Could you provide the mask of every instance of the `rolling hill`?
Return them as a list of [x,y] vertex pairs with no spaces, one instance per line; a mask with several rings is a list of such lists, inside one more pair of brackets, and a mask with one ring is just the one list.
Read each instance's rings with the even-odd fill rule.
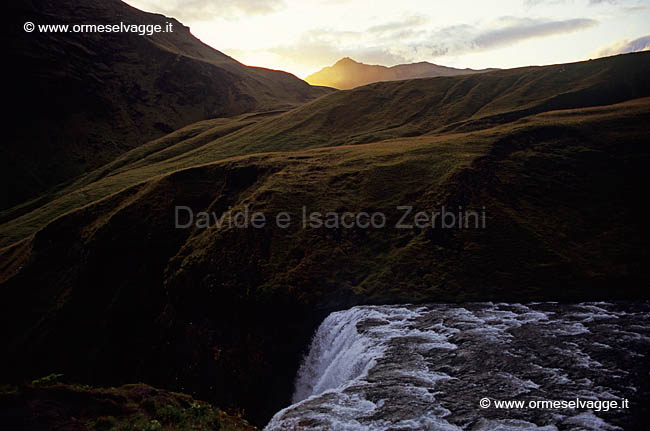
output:
[[379,65],[369,65],[355,61],[349,57],[345,57],[334,64],[310,75],[305,78],[307,82],[313,85],[325,86],[345,90],[377,82],[402,80],[443,76],[452,76],[479,73],[496,70],[492,69],[475,70],[471,69],[460,69],[423,62],[407,64],[402,64],[390,67]]
[[8,134],[0,148],[0,181],[13,187],[3,188],[0,198],[0,209],[11,207],[112,160],[119,155],[148,141],[200,120],[238,115],[247,112],[290,108],[326,93],[328,89],[316,88],[285,72],[248,67],[202,43],[175,19],[139,11],[118,0],[88,1],[20,0],[9,5],[8,19],[16,23],[33,22],[37,24],[100,24],[173,25],[173,32],[141,36],[133,33],[56,33],[26,32],[18,24],[3,30],[8,41],[8,115],[5,120],[9,126]]
[[[115,384],[140,381],[244,409],[260,425],[287,402],[300,356],[319,320],[330,311],[358,304],[409,302],[493,300],[497,301],[564,300],[648,297],[648,229],[643,219],[649,155],[647,125],[650,118],[650,53],[637,53],[572,64],[494,71],[485,74],[378,83],[328,95],[285,112],[274,111],[201,121],[140,146],[30,206],[7,211],[0,232],[5,247],[0,249],[1,341],[10,363],[1,371],[3,382],[62,372],[82,382]],[[263,229],[228,227],[176,229],[175,207],[180,206],[220,214],[248,207],[272,218],[284,210],[299,218],[303,207],[319,212],[383,212],[388,220],[386,228],[302,228],[298,222],[284,229],[271,223]],[[459,207],[486,212],[487,224],[482,229],[392,228],[402,215],[402,204],[420,211]]]
[[511,122],[530,115],[552,110],[611,104],[650,94],[650,86],[645,78],[650,69],[647,52],[571,64],[513,69],[476,75],[378,83],[348,91],[339,92],[309,103],[285,113],[275,111],[209,120],[189,126],[160,139],[153,141],[78,179],[59,191],[0,213],[0,245],[7,245],[34,233],[55,217],[127,187],[161,174],[185,168],[247,154],[370,143],[391,139],[465,132],[484,129]]

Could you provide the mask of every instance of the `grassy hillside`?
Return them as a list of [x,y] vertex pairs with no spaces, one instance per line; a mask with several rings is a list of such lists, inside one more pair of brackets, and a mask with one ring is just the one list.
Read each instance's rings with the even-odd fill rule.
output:
[[126,24],[147,25],[173,23],[173,32],[142,36],[131,33],[27,33],[19,26],[8,27],[8,85],[5,103],[9,108],[5,121],[10,129],[0,150],[0,181],[13,184],[0,193],[0,209],[6,209],[44,192],[61,183],[104,164],[119,155],[148,141],[200,120],[261,110],[290,108],[326,93],[326,89],[312,87],[289,73],[245,66],[194,38],[187,27],[171,18],[139,11],[118,0],[66,1],[41,0],[13,2],[9,7],[9,20],[16,23],[33,22],[37,24],[109,24],[122,22]]
[[[42,375],[57,369],[81,381],[112,384],[141,380],[167,388],[186,391],[221,405],[244,407],[255,423],[261,424],[288,399],[301,351],[319,320],[329,311],[360,303],[480,300],[590,299],[646,297],[648,251],[642,239],[648,236],[641,217],[648,158],[646,125],[650,117],[650,100],[646,98],[611,106],[547,112],[479,131],[394,139],[373,143],[241,156],[153,177],[54,220],[32,237],[2,251],[2,341],[9,363],[3,370],[2,381]],[[315,211],[384,211],[391,226],[400,216],[396,205],[411,205],[426,211],[442,207],[487,208],[487,229],[304,229],[294,224],[291,228],[239,229],[174,229],[174,205],[220,212],[247,205],[270,216],[286,210],[298,218],[303,204]]]
[[514,69],[470,76],[446,77],[374,84],[349,91],[338,92],[285,113],[271,112],[260,115],[246,115],[230,119],[216,119],[191,126],[126,154],[118,160],[84,176],[62,190],[0,213],[0,245],[8,245],[35,232],[56,216],[158,175],[193,166],[248,154],[368,143],[399,138],[437,136],[491,128],[533,114],[558,109],[603,105],[650,95],[650,85],[646,78],[650,72],[650,53],[638,53],[572,64]]
[[[23,381],[58,371],[80,382],[114,385],[137,381],[187,393],[225,407],[240,407],[255,424],[262,424],[289,399],[299,358],[316,324],[330,311],[362,303],[489,300],[507,301],[596,299],[648,297],[648,228],[642,217],[650,152],[647,145],[650,116],[649,52],[573,64],[492,72],[483,75],[376,84],[327,96],[289,111],[211,119],[196,123],[149,143],[84,176],[58,192],[5,213],[0,231],[6,246],[0,250],[0,340],[7,363],[0,371],[1,382]],[[401,216],[400,204],[428,213],[446,207],[485,211],[487,224],[481,229],[393,228]],[[229,209],[262,211],[271,222],[264,229],[227,227],[175,229],[174,214],[177,205],[221,215]],[[385,228],[302,228],[300,220],[303,205],[311,212],[383,212],[388,219]],[[273,218],[285,210],[295,220],[287,229],[274,225]]]

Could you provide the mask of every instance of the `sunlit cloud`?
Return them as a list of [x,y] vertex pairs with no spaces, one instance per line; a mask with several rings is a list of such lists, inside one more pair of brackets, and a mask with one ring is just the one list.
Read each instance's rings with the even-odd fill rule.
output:
[[650,50],[650,35],[632,40],[622,40],[603,47],[594,53],[596,57],[612,56],[613,55]]
[[480,49],[487,49],[512,44],[523,40],[548,36],[556,34],[566,34],[595,26],[599,23],[592,19],[574,19],[559,21],[542,21],[529,19],[513,18],[508,18],[510,24],[502,28],[486,31],[476,37],[473,41],[474,45]]
[[[586,5],[593,6],[607,4],[611,5],[634,4],[638,4],[643,0],[588,0]],[[564,4],[573,2],[576,0],[524,0],[524,4],[527,6],[552,5]]]
[[304,77],[345,57],[369,64],[392,65],[424,61],[455,67],[485,68],[490,67],[502,68],[578,61],[613,41],[634,40],[647,33],[647,24],[650,20],[650,8],[641,0],[503,0],[497,2],[414,0],[318,0],[307,2],[299,0],[125,0],[136,7],[176,17],[191,28],[192,33],[206,43],[248,65],[286,70],[299,76]]
[[187,22],[208,21],[217,17],[226,18],[231,17],[233,18],[248,15],[262,15],[271,13],[286,7],[284,0],[173,0],[162,1],[138,0],[131,3],[142,9],[149,11],[155,11]]
[[415,15],[399,21],[394,21],[372,26],[366,30],[367,33],[380,34],[393,34],[396,32],[401,32],[425,25],[431,22],[428,17]]
[[[574,32],[597,25],[596,20],[576,19],[560,21],[536,20],[511,17],[502,17],[481,27],[477,25],[462,24],[445,27],[435,30],[426,30],[422,28],[430,21],[422,17],[413,16],[401,21],[393,21],[356,32],[352,31],[340,32],[321,29],[303,33],[299,39],[290,45],[268,47],[253,54],[258,56],[269,53],[278,57],[301,59],[302,67],[316,69],[346,56],[365,63],[389,65],[427,60],[448,55],[458,55],[470,52],[485,51],[515,44],[524,40]],[[230,55],[245,57],[251,53],[234,51]]]

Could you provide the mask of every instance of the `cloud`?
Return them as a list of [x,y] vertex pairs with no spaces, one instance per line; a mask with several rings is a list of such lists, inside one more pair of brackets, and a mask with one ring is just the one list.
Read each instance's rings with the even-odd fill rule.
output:
[[378,47],[350,48],[344,49],[328,44],[311,43],[298,46],[282,47],[273,48],[269,51],[274,54],[286,57],[299,58],[304,64],[308,64],[314,67],[325,64],[331,64],[344,57],[350,57],[358,61],[370,64],[395,64],[407,62],[409,59],[403,56],[398,52],[393,52],[389,49]]
[[136,7],[145,10],[155,10],[166,15],[188,22],[207,21],[217,18],[226,18],[237,17],[243,15],[262,15],[271,13],[282,9],[286,7],[284,0],[169,0],[165,1],[139,0],[128,0],[127,2]]
[[247,50],[226,50],[229,55],[239,59],[245,59],[250,56],[255,57],[259,55],[270,55],[283,60],[287,65],[277,67],[290,69],[292,67],[299,70],[308,70],[315,71],[326,65],[332,64],[345,56],[369,64],[376,64],[391,65],[411,61],[411,55],[406,55],[398,49],[382,44],[376,40],[363,40],[364,32],[340,32],[314,31],[305,32],[298,40],[290,44],[260,49],[255,51]]
[[[570,1],[568,0],[524,0],[524,6],[530,7],[537,6],[542,4],[547,5],[551,5],[564,4]],[[633,3],[637,3],[639,0],[589,0],[587,5],[591,6],[601,4],[614,4]]]
[[522,41],[583,30],[597,25],[598,21],[587,19],[552,20],[514,17],[501,17],[494,20],[432,28],[428,18],[417,15],[411,15],[398,20],[393,20],[356,30],[333,30],[329,28],[313,29],[302,33],[300,37],[286,44],[262,47],[256,50],[226,50],[228,54],[245,61],[259,62],[262,57],[271,57],[276,68],[314,71],[331,64],[343,57],[349,57],[367,64],[379,64],[390,66],[397,64],[424,61],[435,61],[441,57],[488,51],[516,44]]
[[429,18],[423,16],[413,15],[399,21],[393,21],[377,25],[371,27],[366,30],[367,33],[381,34],[390,33],[401,32],[406,29],[409,30],[413,29],[415,27],[419,27],[426,24],[430,22]]
[[643,51],[650,51],[650,34],[633,40],[622,40],[603,47],[598,50],[595,55],[597,57],[603,57],[627,53]]
[[480,25],[461,24],[442,28],[428,32],[417,40],[412,40],[400,45],[393,46],[393,50],[401,53],[401,57],[406,58],[412,61],[419,59],[430,59],[443,56],[460,55],[473,52],[487,51],[513,45],[526,40],[574,32],[597,26],[598,22],[590,19],[575,19],[555,21],[513,17],[501,17],[496,20]]
[[591,19],[574,19],[559,21],[541,21],[529,19],[507,18],[500,19],[509,22],[505,27],[483,32],[474,38],[472,42],[478,49],[487,49],[496,48],[513,44],[523,40],[573,32],[596,26],[598,22]]
[[607,3],[608,4],[614,4],[625,3],[625,1],[619,0],[589,0],[589,5],[594,5]]
[[527,7],[533,7],[537,6],[541,4],[550,5],[554,5],[559,4],[566,3],[567,0],[524,0],[524,5]]
[[[299,62],[303,68],[316,69],[321,67],[325,64],[331,64],[343,57],[350,57],[358,61],[371,64],[391,65],[408,62],[417,57],[417,50],[421,48],[421,44],[415,42],[418,38],[425,38],[427,34],[417,29],[428,22],[427,18],[419,16],[409,16],[400,21],[393,21],[356,31],[339,31],[327,29],[317,29],[306,31],[296,40],[289,44],[261,49],[259,53],[266,53],[291,60],[293,62]],[[404,41],[407,46],[403,46],[397,41]],[[238,52],[232,51],[233,56],[237,57]]]

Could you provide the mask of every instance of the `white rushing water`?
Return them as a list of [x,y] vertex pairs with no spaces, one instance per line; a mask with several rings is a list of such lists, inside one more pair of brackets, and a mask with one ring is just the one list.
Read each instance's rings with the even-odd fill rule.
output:
[[650,306],[646,304],[589,303],[570,305],[550,303],[524,304],[502,304],[483,303],[458,306],[439,304],[424,306],[361,306],[329,315],[315,333],[309,350],[298,372],[292,404],[275,415],[264,430],[356,430],[539,430],[622,430],[635,419],[623,410],[599,411],[588,410],[480,409],[479,400],[484,397],[499,400],[616,400],[646,396],[635,385],[635,374],[648,373],[646,361],[638,361],[650,351]]

